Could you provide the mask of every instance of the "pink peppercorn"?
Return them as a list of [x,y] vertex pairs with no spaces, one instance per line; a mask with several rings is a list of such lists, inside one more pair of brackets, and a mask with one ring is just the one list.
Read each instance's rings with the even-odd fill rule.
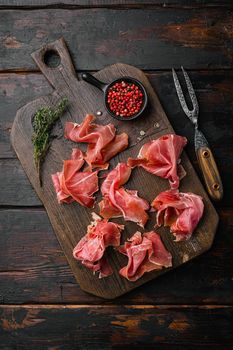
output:
[[115,115],[123,117],[130,117],[134,115],[139,112],[142,106],[143,102],[143,94],[141,90],[137,85],[123,81],[119,82],[121,83],[116,83],[109,88],[107,95],[107,101],[110,109]]

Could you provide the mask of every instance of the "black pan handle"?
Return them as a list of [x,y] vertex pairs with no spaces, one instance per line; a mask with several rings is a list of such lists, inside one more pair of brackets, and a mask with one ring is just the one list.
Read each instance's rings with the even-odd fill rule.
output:
[[81,76],[83,80],[91,84],[92,85],[93,85],[102,91],[105,92],[108,86],[109,85],[97,79],[92,75],[88,73],[82,73]]

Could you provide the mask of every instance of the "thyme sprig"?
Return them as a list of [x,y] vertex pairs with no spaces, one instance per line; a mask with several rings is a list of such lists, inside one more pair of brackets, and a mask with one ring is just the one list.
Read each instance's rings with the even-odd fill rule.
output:
[[33,129],[34,131],[32,137],[32,141],[34,148],[33,154],[35,166],[39,177],[40,184],[42,187],[41,168],[43,163],[50,145],[50,133],[52,128],[56,121],[60,118],[64,111],[66,107],[68,102],[67,98],[63,98],[59,103],[58,106],[54,108],[50,107],[43,107],[38,110],[35,115],[33,121]]

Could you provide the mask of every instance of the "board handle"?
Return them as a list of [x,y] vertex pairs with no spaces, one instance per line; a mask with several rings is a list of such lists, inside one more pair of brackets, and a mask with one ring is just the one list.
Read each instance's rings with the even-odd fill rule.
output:
[[[77,84],[77,79],[75,70],[67,47],[64,39],[61,38],[57,40],[44,46],[31,54],[32,57],[42,72],[53,87],[57,90],[63,94],[66,93],[66,90],[72,90],[76,88]],[[60,62],[55,66],[51,66],[47,60],[50,55],[55,55]]]

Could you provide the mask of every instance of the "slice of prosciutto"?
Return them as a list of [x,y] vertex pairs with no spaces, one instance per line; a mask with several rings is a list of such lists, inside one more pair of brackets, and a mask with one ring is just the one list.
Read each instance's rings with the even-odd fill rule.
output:
[[99,168],[106,169],[108,166],[108,161],[117,154],[127,148],[128,144],[128,136],[125,132],[116,136],[116,130],[113,124],[103,125],[96,124],[92,123],[95,118],[93,115],[87,114],[85,118],[81,124],[67,122],[65,126],[65,137],[75,142],[79,142],[88,143],[88,146],[86,154],[85,159],[88,164],[90,169],[95,168]]
[[99,273],[99,278],[108,276],[112,274],[112,269],[105,256],[105,251],[108,246],[112,246],[117,247],[120,243],[121,232],[124,228],[124,226],[98,218],[88,226],[87,230],[87,234],[80,240],[73,250],[73,254],[74,258],[82,262],[83,266],[84,265],[95,273]]
[[155,140],[150,141],[142,146],[136,159],[129,158],[127,164],[132,167],[141,166],[147,171],[158,176],[169,180],[170,185],[172,189],[177,189],[179,186],[179,177],[177,174],[177,164],[183,148],[187,143],[187,138],[173,134],[168,134],[162,136]]
[[159,226],[163,225],[166,226],[170,226],[170,230],[176,238],[176,241],[186,240],[190,238],[197,225],[203,214],[204,208],[202,197],[199,196],[192,193],[182,193],[177,190],[168,190],[160,193],[153,201],[151,205],[157,212],[157,225]]
[[103,183],[101,188],[101,192],[103,196],[103,200],[99,203],[100,211],[100,215],[106,219],[123,216],[126,221],[131,221],[136,222],[139,226],[144,227],[148,219],[148,215],[145,211],[149,209],[149,205],[146,200],[139,197],[137,191],[133,190],[128,190],[121,186],[125,184],[128,180],[131,174],[131,168],[127,164],[123,163],[119,163],[116,168],[111,171],[106,178]]
[[57,194],[57,198],[59,203],[70,203],[76,201],[80,204],[87,207],[93,207],[95,199],[93,194],[98,191],[98,180],[97,171],[93,172],[87,171],[80,171],[80,170],[84,163],[83,152],[77,148],[72,151],[71,159],[63,161],[63,170],[52,175],[52,179],[55,190]]
[[118,164],[113,170],[109,172],[101,187],[101,192],[103,196],[111,194],[110,193],[110,191],[113,191],[120,188],[123,185],[129,180],[131,173],[131,168],[125,163],[118,163]]
[[155,270],[159,270],[165,267],[167,268],[172,266],[172,255],[167,251],[162,242],[160,237],[157,233],[153,231],[147,232],[142,235],[138,230],[124,245],[117,248],[118,251],[128,257],[128,261],[127,265],[122,268],[118,273],[130,281],[135,281],[142,277],[146,273]]

